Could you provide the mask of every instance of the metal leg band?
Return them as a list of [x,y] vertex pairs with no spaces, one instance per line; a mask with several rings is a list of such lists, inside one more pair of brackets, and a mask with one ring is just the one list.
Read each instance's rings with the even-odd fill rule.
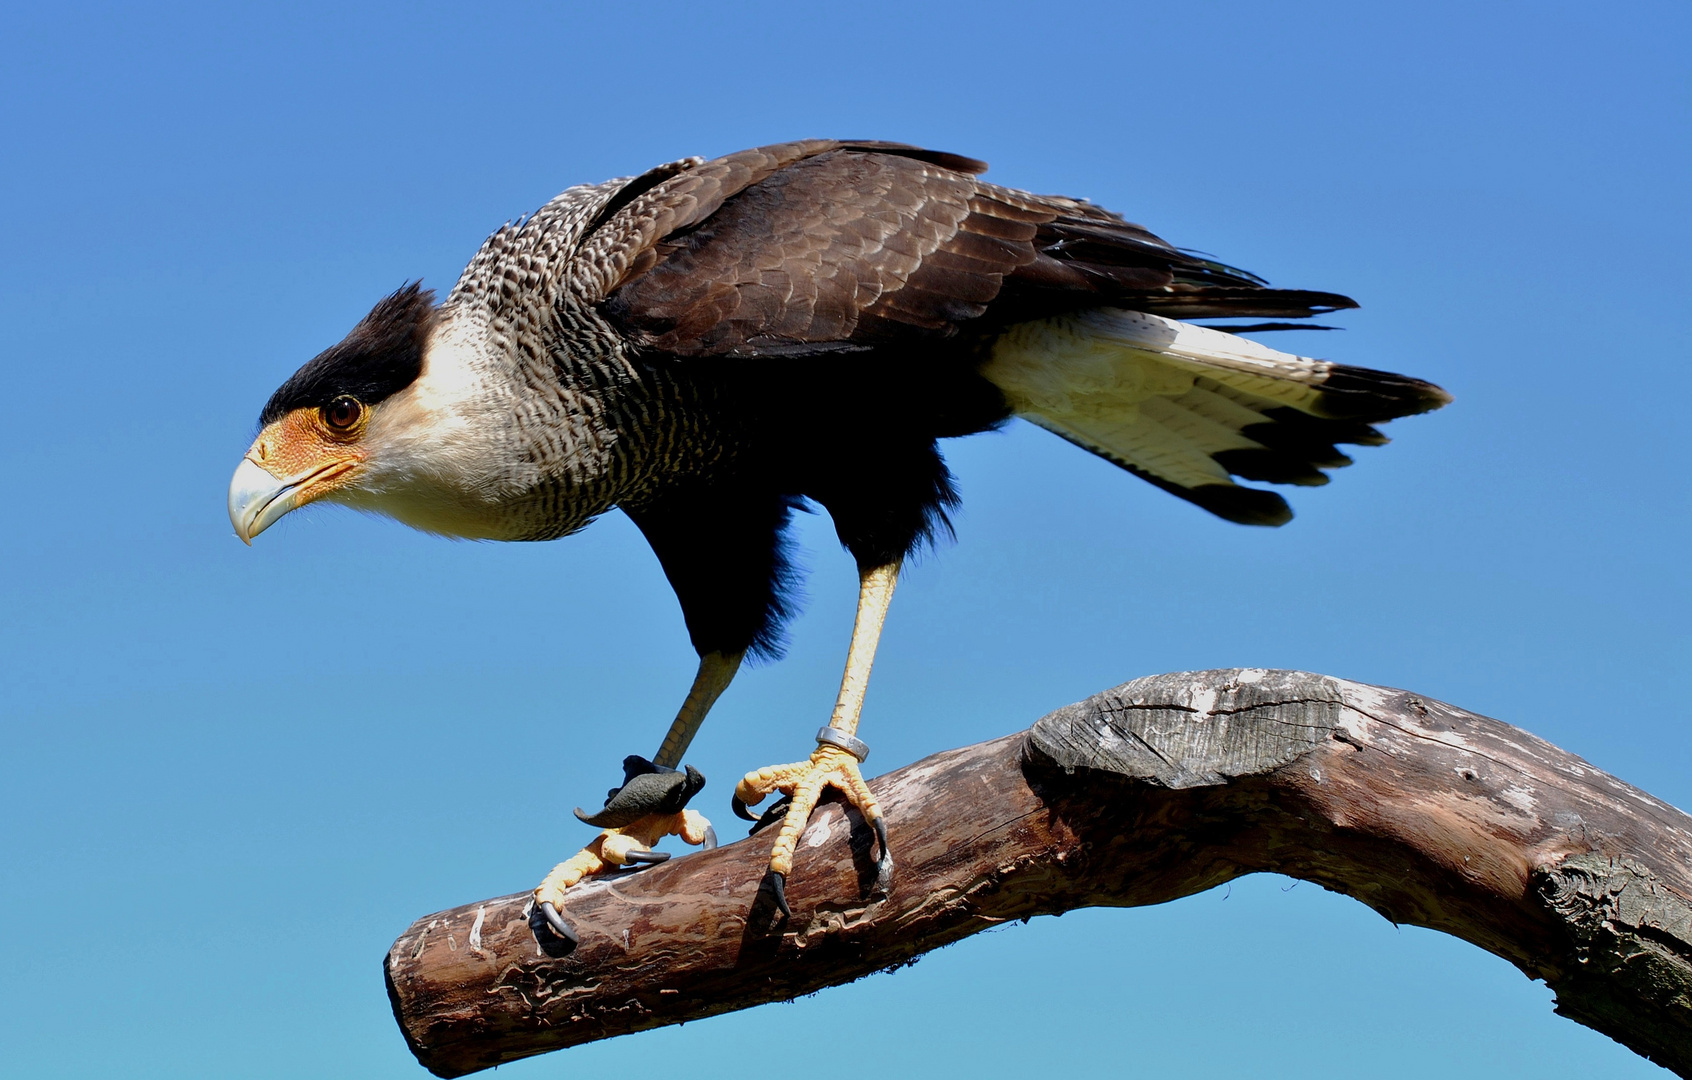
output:
[[830,745],[844,750],[862,763],[866,760],[869,750],[867,743],[840,729],[830,726],[824,726],[817,732],[816,740],[819,745]]

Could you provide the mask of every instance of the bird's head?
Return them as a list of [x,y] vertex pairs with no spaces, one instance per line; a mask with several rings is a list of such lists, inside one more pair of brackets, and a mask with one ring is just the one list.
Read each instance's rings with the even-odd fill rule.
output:
[[325,498],[359,505],[367,502],[385,459],[396,457],[393,451],[415,441],[405,429],[416,427],[399,414],[415,411],[404,392],[420,379],[430,331],[437,320],[433,294],[412,283],[379,302],[342,342],[323,352],[302,367],[273,394],[260,416],[261,431],[234,473],[229,492],[228,511],[237,536],[247,542],[294,509]]

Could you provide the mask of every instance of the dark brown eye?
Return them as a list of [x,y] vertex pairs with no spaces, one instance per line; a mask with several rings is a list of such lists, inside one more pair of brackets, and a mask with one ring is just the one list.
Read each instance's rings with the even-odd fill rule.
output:
[[363,407],[359,401],[349,396],[342,396],[337,398],[322,410],[323,419],[333,430],[346,431],[355,425],[362,415]]

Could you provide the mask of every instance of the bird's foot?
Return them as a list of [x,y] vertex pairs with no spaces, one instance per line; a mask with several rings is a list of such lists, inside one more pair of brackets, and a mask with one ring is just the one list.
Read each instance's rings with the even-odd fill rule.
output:
[[715,832],[706,818],[685,805],[704,785],[704,778],[690,765],[684,773],[660,768],[640,757],[625,758],[625,784],[609,792],[604,809],[590,816],[578,808],[575,815],[586,823],[604,827],[604,831],[575,855],[554,867],[534,892],[535,910],[551,931],[574,946],[579,938],[562,916],[565,891],[588,877],[615,869],[634,870],[669,859],[670,854],[654,850],[654,845],[665,836],[678,835],[684,842],[710,849],[716,846]]
[[670,859],[670,853],[653,850],[653,845],[666,836],[675,835],[687,843],[709,849],[716,846],[714,831],[707,819],[696,811],[685,809],[674,813],[648,815],[627,825],[606,830],[570,858],[558,864],[534,891],[536,909],[552,932],[574,945],[579,939],[562,915],[566,890],[588,877],[619,868],[636,869]]
[[[791,870],[798,840],[825,787],[836,787],[874,829],[879,847],[876,880],[871,892],[872,899],[889,895],[894,865],[888,847],[885,823],[879,804],[862,777],[860,763],[868,748],[855,738],[830,727],[819,733],[819,745],[807,761],[764,768],[746,775],[737,786],[732,805],[736,815],[755,822],[754,833],[781,815],[783,820],[771,854],[766,885],[783,916],[792,915],[785,897],[785,881]],[[759,802],[774,791],[786,795],[759,818],[747,809]]]

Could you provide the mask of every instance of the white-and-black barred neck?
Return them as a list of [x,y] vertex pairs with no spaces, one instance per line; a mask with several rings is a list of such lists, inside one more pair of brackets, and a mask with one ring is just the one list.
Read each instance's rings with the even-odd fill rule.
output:
[[731,423],[732,410],[705,407],[713,385],[679,369],[674,359],[641,355],[597,308],[608,273],[580,254],[581,241],[614,204],[627,180],[569,189],[528,218],[502,227],[482,245],[442,307],[430,364],[462,366],[474,378],[478,393],[497,397],[504,428],[500,536],[506,539],[550,539],[576,531],[613,506],[642,502],[661,486],[719,464],[734,441],[726,431],[707,430]]

